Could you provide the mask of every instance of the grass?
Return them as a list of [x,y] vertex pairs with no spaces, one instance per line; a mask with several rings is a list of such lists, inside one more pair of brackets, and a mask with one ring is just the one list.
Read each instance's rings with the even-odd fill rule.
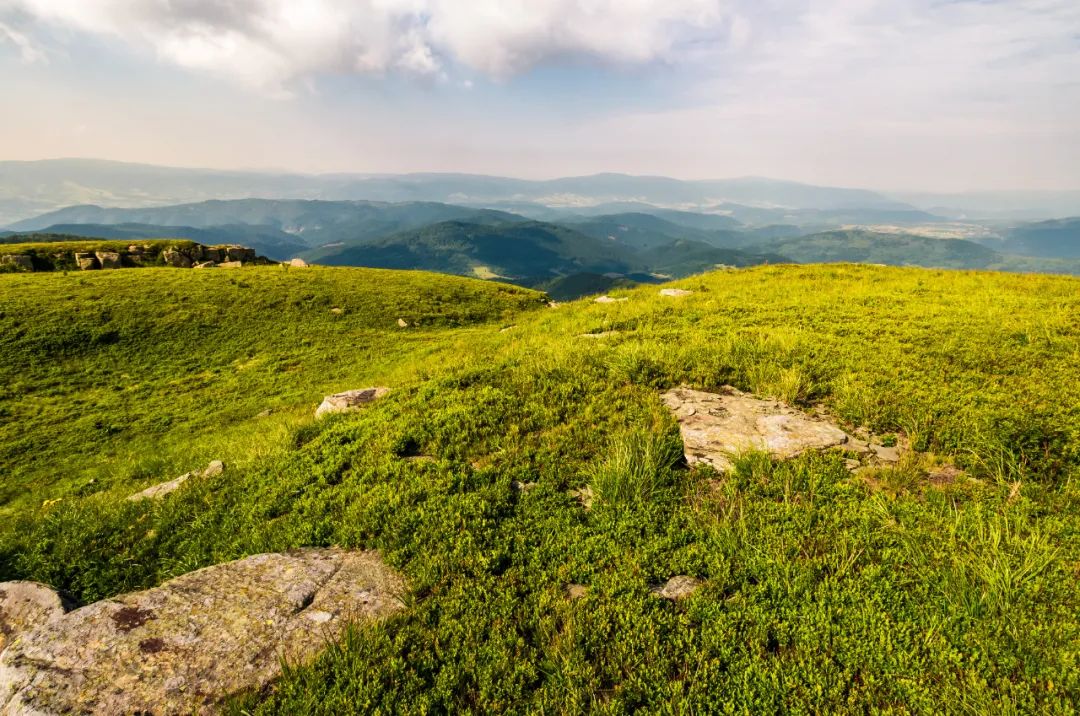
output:
[[[536,294],[495,284],[425,274],[339,269],[247,269],[229,275],[161,270],[0,277],[3,476],[0,579],[37,578],[88,602],[251,553],[305,545],[374,546],[410,580],[409,609],[384,625],[356,629],[311,665],[291,668],[273,690],[237,699],[233,711],[268,713],[517,712],[1070,713],[1080,700],[1080,374],[1080,283],[1076,279],[839,265],[760,267],[679,281],[695,294],[665,299],[652,287],[615,292],[627,302],[542,308]],[[907,440],[919,451],[897,468],[865,479],[848,474],[841,453],[810,454],[784,463],[749,453],[725,476],[677,463],[675,425],[658,398],[660,389],[684,383],[707,389],[725,385],[826,409],[843,422]],[[364,411],[313,423],[310,411],[324,392],[378,383],[394,390]],[[128,503],[120,497],[204,463],[220,456],[230,465],[221,476],[191,482],[163,502]],[[651,596],[650,589],[679,573],[703,579],[703,590],[678,605]],[[947,460],[966,468],[968,477],[938,483],[927,473]],[[590,485],[598,497],[587,511],[570,492]],[[566,598],[571,582],[589,587],[584,599]],[[601,342],[575,336],[617,330]]]

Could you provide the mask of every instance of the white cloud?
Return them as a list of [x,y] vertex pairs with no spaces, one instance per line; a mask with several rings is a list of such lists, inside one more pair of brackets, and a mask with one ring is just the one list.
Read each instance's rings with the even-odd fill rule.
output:
[[436,77],[458,64],[500,79],[561,57],[580,57],[615,64],[674,60],[684,42],[715,34],[722,26],[721,0],[273,0],[235,0],[226,4],[209,0],[0,0],[0,14],[6,8],[46,24],[110,36],[152,49],[164,59],[184,67],[223,74],[265,89],[280,89],[294,80],[319,73],[406,74]]
[[26,35],[4,22],[0,22],[0,44],[6,42],[12,44],[18,50],[21,60],[28,64],[39,62],[45,62],[47,58],[42,50]]

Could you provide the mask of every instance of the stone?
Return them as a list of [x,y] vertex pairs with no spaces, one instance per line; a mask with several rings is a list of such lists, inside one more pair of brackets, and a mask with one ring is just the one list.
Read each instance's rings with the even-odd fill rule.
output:
[[650,592],[655,596],[673,601],[678,601],[689,597],[701,587],[703,583],[699,579],[686,575],[678,575],[669,579],[664,585],[655,588]]
[[344,313],[344,309],[343,309],[339,307],[334,307],[330,309],[330,312],[335,315],[340,315]]
[[595,303],[607,304],[627,301],[628,299],[624,297],[622,298],[614,298],[607,295],[603,295],[594,299]]
[[99,268],[99,264],[95,255],[91,253],[78,252],[73,255],[77,266],[80,270],[93,270]]
[[385,395],[389,389],[384,387],[373,387],[347,391],[325,397],[316,410],[315,419],[327,414],[349,411],[357,409]]
[[512,489],[519,492],[527,492],[535,489],[539,484],[535,482],[524,482],[514,480],[511,484]]
[[204,262],[197,263],[192,267],[195,269],[204,269],[213,268],[217,267],[217,263],[213,261],[206,261]]
[[203,251],[203,257],[206,262],[212,262],[216,264],[221,262],[223,258],[223,252],[220,248],[214,247],[205,247]]
[[618,335],[618,331],[602,331],[604,332],[579,334],[577,337],[581,338],[594,339],[600,339],[611,336]]
[[244,264],[240,261],[223,261],[225,262],[218,263],[217,266],[224,269],[230,269],[241,268]]
[[348,623],[379,621],[402,609],[403,580],[383,564],[377,553],[334,549],[305,549],[285,553],[256,555],[182,575],[154,588],[108,599],[77,609],[25,633],[0,655],[0,714],[206,714],[219,712],[223,701],[242,692],[262,689],[281,674],[282,663],[301,664],[311,660],[332,641],[341,637]]
[[224,463],[218,459],[209,463],[207,467],[200,471],[189,472],[171,480],[154,485],[128,497],[128,501],[139,501],[149,499],[159,499],[179,489],[185,482],[194,477],[209,477],[220,475],[224,470]]
[[397,318],[397,325],[402,328],[406,328],[410,325],[403,319],[399,318],[398,320]]
[[856,472],[862,467],[862,463],[858,460],[854,459],[844,459],[844,464],[846,469],[850,472]]
[[121,268],[121,256],[119,252],[109,251],[96,251],[95,255],[102,269],[117,269]]
[[571,600],[577,600],[586,596],[588,592],[588,587],[580,584],[569,584],[566,589],[568,598]]
[[887,447],[877,444],[872,444],[869,446],[879,461],[890,463],[895,463],[899,461],[900,457],[899,449],[896,447]]
[[23,633],[59,618],[65,614],[67,605],[53,589],[38,583],[27,581],[15,581],[11,582],[0,582],[0,654],[9,645],[15,642]]
[[500,333],[505,333],[510,331],[516,328],[518,326],[514,325],[509,325],[511,326],[507,326],[500,329]]
[[0,257],[0,266],[14,266],[17,270],[28,271],[33,271],[33,266],[32,259],[29,255],[13,254],[7,254]]
[[928,482],[937,486],[942,486],[954,483],[961,478],[965,476],[965,472],[953,465],[944,465],[933,469],[928,473],[927,478]]
[[690,295],[694,292],[690,290],[671,288],[668,288],[659,290],[659,295],[670,297],[678,297]]
[[844,445],[850,438],[844,431],[829,423],[812,417],[775,401],[762,400],[726,386],[721,394],[680,388],[663,393],[662,400],[675,416],[683,439],[686,458],[690,464],[705,463],[722,472],[730,470],[733,456],[749,450],[763,451],[775,458],[784,459],[794,457],[808,450],[830,448]]
[[308,266],[308,263],[304,259],[300,258],[294,258],[289,261],[287,265],[291,267],[298,268],[303,268]]
[[571,497],[575,499],[587,510],[591,510],[595,500],[595,496],[591,486],[587,485],[577,489],[571,489],[568,493]]
[[192,265],[192,261],[186,254],[175,248],[167,248],[162,253],[162,257],[166,265],[178,268],[190,268]]

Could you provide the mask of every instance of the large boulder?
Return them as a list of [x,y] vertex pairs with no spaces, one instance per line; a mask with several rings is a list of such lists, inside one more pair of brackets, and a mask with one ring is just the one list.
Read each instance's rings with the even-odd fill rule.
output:
[[0,582],[0,653],[24,633],[36,627],[49,623],[63,616],[66,610],[64,601],[55,591],[44,585],[27,581],[15,581],[11,582]]
[[77,266],[81,270],[93,270],[99,268],[99,264],[97,258],[93,253],[85,252],[78,252],[73,255]]
[[310,549],[280,554],[263,554],[189,573],[155,588],[94,603],[47,622],[26,633],[0,655],[0,714],[200,714],[217,712],[222,701],[237,693],[263,688],[280,674],[283,661],[294,664],[310,660],[331,641],[340,637],[349,622],[380,620],[403,608],[401,579],[383,564],[375,552]]
[[299,268],[303,268],[308,266],[308,263],[303,259],[298,257],[290,259],[287,265],[292,267]]
[[17,270],[26,271],[33,271],[33,264],[30,255],[12,254],[0,255],[0,266],[14,266]]
[[121,256],[119,252],[109,251],[96,251],[95,255],[102,269],[117,269],[121,268]]
[[255,260],[256,256],[254,249],[249,248],[237,245],[230,245],[224,248],[227,256],[230,261],[245,261],[249,262]]
[[180,268],[190,268],[192,265],[192,260],[187,254],[176,248],[166,248],[162,253],[163,261],[169,266]]
[[220,263],[223,259],[224,251],[219,247],[205,247],[203,251],[203,257],[207,262]]
[[347,391],[325,397],[316,410],[315,417],[319,418],[326,414],[342,412],[357,409],[385,395],[389,389],[384,387],[373,387]]
[[726,386],[720,394],[681,388],[666,392],[661,398],[677,419],[688,463],[704,462],[722,472],[732,468],[732,458],[740,453],[752,450],[763,451],[778,459],[790,458],[812,449],[824,449],[843,445],[851,439],[844,431],[829,423],[812,417],[776,401],[762,400]]

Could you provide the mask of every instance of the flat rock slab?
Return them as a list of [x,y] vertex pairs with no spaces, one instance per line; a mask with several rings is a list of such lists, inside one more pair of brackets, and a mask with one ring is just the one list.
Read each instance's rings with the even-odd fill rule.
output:
[[26,581],[15,581],[11,582],[0,582],[0,654],[22,634],[34,628],[50,622],[63,616],[66,611],[66,605],[56,591],[42,584]]
[[655,596],[673,601],[679,601],[687,598],[697,591],[701,587],[703,583],[698,579],[688,575],[678,575],[671,578],[664,584],[650,591]]
[[603,295],[594,299],[594,303],[608,304],[613,303],[624,302],[628,300],[627,298],[623,297],[619,298],[615,298],[607,295]]
[[726,386],[720,394],[681,388],[665,392],[661,398],[677,419],[684,444],[686,459],[690,464],[704,462],[722,472],[731,469],[733,457],[743,452],[754,450],[766,452],[775,458],[784,459],[794,457],[808,450],[829,448],[844,445],[849,439],[847,433],[830,423],[815,419],[779,402],[762,400]]
[[154,485],[130,496],[126,499],[130,501],[139,501],[149,499],[159,499],[179,489],[185,482],[194,477],[210,477],[222,474],[225,465],[219,460],[213,460],[204,470],[186,473],[168,481]]
[[347,391],[325,397],[316,410],[315,417],[319,418],[327,414],[349,411],[359,408],[385,395],[390,389],[383,387],[373,387]]
[[93,603],[26,632],[0,655],[0,714],[185,714],[214,712],[225,698],[247,690],[261,688],[280,675],[282,658],[293,664],[311,659],[352,621],[381,619],[403,608],[401,579],[372,552],[312,549],[276,554],[263,554],[193,572],[148,590]]
[[693,291],[684,289],[670,288],[659,290],[659,295],[669,297],[680,297],[692,294]]

